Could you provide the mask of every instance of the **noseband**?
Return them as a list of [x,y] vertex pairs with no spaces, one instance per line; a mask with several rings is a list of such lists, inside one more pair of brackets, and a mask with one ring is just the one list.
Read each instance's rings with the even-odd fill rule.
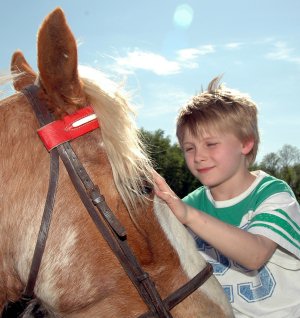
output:
[[[205,268],[187,283],[164,299],[162,299],[155,286],[155,284],[147,272],[144,271],[132,251],[127,242],[127,237],[125,229],[116,218],[106,203],[104,198],[99,189],[92,181],[68,141],[57,146],[50,151],[50,175],[48,192],[45,206],[37,241],[32,262],[26,287],[20,301],[23,302],[25,307],[30,300],[34,298],[34,289],[46,242],[51,219],[59,173],[58,170],[60,157],[64,164],[72,182],[79,196],[85,207],[96,226],[118,259],[124,270],[136,288],[149,310],[138,318],[148,318],[152,317],[163,318],[172,318],[170,310],[182,301],[201,286],[212,274],[212,267],[208,262]],[[52,116],[48,111],[46,106],[38,97],[39,86],[32,85],[24,89],[23,93],[27,98],[32,106],[41,127],[54,121]]]

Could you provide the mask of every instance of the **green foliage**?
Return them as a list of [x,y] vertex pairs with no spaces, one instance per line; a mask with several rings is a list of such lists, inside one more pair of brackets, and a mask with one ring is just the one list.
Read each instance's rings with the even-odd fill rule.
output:
[[286,181],[290,186],[294,192],[298,201],[300,201],[300,150],[296,147],[286,144],[276,153],[270,153],[264,156],[260,164],[257,165],[257,168],[263,170],[272,175],[278,178]]
[[[164,135],[164,131],[160,129],[153,132],[151,132],[141,129],[140,132],[146,146],[146,149],[153,163],[155,168],[166,180],[170,186],[179,197],[183,197],[201,185],[201,184],[189,171],[185,164],[184,158],[180,148],[177,143],[172,144],[170,138]],[[296,147],[286,144],[276,153],[273,152],[266,155],[264,157],[260,163],[255,163],[251,168],[251,170],[255,170],[260,169],[276,177],[284,180],[290,185],[294,192],[298,201],[300,201],[300,150]]]
[[178,144],[171,144],[170,138],[164,135],[164,131],[160,129],[153,132],[151,132],[141,129],[141,135],[145,143],[147,152],[153,163],[155,169],[162,175],[173,190],[179,197],[183,197],[201,185],[199,181],[194,177],[191,174],[185,164],[184,158]]

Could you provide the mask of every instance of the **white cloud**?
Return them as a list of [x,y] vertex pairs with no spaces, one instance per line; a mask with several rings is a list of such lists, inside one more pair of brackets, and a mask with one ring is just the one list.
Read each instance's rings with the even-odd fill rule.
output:
[[274,43],[274,50],[266,55],[266,58],[274,60],[281,60],[291,62],[298,64],[300,64],[300,57],[294,56],[292,54],[294,50],[294,49],[288,47],[286,43],[284,42],[279,41]]
[[184,49],[177,51],[178,59],[181,60],[189,60],[197,58],[199,56],[199,52],[198,49],[194,48],[187,48],[189,49]]
[[175,61],[171,61],[162,56],[161,55],[136,49],[130,53],[129,51],[125,57],[118,57],[114,59],[117,65],[117,69],[121,72],[126,73],[132,73],[134,70],[139,69],[151,71],[158,75],[166,75],[179,73],[181,67],[180,67],[179,63]]
[[[111,55],[110,58],[115,62],[110,67],[116,74],[127,75],[134,74],[137,70],[142,70],[153,73],[159,76],[164,76],[182,73],[186,69],[196,69],[200,67],[199,62],[203,56],[216,53],[216,45],[210,44],[204,45],[182,49],[175,52],[175,57],[171,59],[157,53],[137,48],[128,49],[125,55],[112,57]],[[250,43],[246,43],[242,41],[229,42],[219,46],[220,49],[231,50],[235,50],[249,47],[252,49],[263,46],[266,44],[273,45],[273,50],[264,56],[269,59],[286,61],[300,64],[300,57],[293,55],[293,49],[289,47],[285,42],[275,41],[274,38],[267,38],[263,40]],[[238,60],[235,64],[242,64],[242,61]]]
[[238,49],[244,44],[241,42],[233,42],[225,44],[225,48],[230,49]]
[[177,51],[178,59],[178,60],[182,61],[191,60],[195,59],[202,55],[205,55],[216,52],[213,45],[205,45],[195,48],[190,48],[184,49]]
[[137,70],[144,70],[152,72],[158,75],[169,75],[176,74],[180,73],[183,69],[191,69],[196,68],[199,66],[196,60],[199,56],[216,52],[212,45],[205,45],[195,48],[189,48],[180,50],[176,52],[177,55],[175,59],[171,60],[159,54],[143,50],[136,48],[134,50],[127,52],[126,56],[112,57],[115,62],[112,67],[117,73],[122,74],[133,74]]

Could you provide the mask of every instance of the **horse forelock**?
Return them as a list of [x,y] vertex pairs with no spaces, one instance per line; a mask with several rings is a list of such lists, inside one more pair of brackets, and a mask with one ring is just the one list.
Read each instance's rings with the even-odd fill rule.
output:
[[100,123],[103,144],[112,168],[115,183],[117,188],[127,207],[135,209],[138,203],[142,202],[147,198],[142,194],[143,186],[145,181],[152,184],[152,165],[147,155],[137,127],[135,121],[135,111],[129,102],[129,98],[122,90],[122,86],[119,86],[110,80],[102,73],[96,70],[85,67],[80,67],[80,73],[85,92],[96,113]]
[[[112,81],[103,73],[95,69],[84,66],[79,66],[79,71],[85,92],[100,122],[101,131],[103,146],[110,162],[116,186],[124,202],[128,209],[136,210],[138,203],[142,203],[147,199],[143,192],[143,185],[146,183],[153,184],[152,177],[152,165],[150,160],[146,153],[145,148],[135,121],[135,110],[129,101],[129,96],[122,89],[122,85],[118,85]],[[0,86],[6,89],[0,91],[4,98],[13,91],[7,86],[18,76],[23,75],[19,73],[9,73],[0,75]]]

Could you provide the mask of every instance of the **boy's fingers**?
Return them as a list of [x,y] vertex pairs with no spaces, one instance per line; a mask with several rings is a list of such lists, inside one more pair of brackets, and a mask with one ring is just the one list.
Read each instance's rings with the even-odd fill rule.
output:
[[153,169],[153,177],[155,182],[162,182],[166,180],[157,172]]

